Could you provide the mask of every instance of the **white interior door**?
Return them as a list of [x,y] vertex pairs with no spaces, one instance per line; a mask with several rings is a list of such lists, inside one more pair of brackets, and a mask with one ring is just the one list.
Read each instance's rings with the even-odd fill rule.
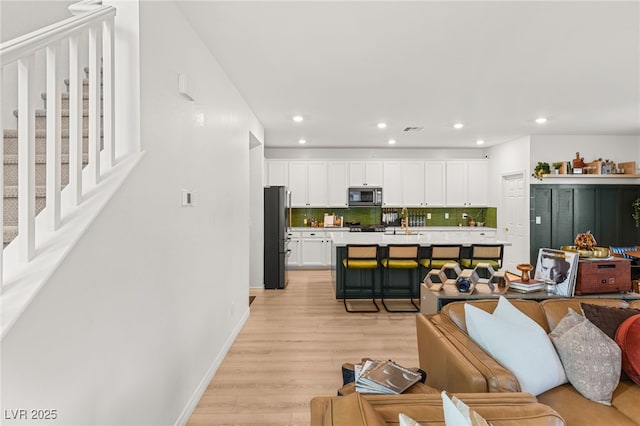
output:
[[520,263],[528,263],[528,251],[526,234],[528,222],[527,217],[528,209],[526,201],[525,179],[523,171],[514,174],[504,175],[502,185],[502,204],[504,213],[503,228],[503,239],[512,245],[505,248],[503,263],[503,267],[511,272],[518,273],[516,265]]

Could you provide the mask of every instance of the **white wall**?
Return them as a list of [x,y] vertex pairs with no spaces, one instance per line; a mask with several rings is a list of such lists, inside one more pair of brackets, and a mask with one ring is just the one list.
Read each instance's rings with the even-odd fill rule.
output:
[[398,149],[394,148],[384,149],[351,149],[353,148],[341,149],[337,148],[331,149],[305,148],[265,148],[265,157],[272,159],[376,159],[384,160],[385,159],[413,159],[417,158],[434,159],[474,159],[485,158],[485,149]]
[[27,1],[23,0],[3,0],[0,3],[0,24],[0,43],[28,33],[35,30],[72,16],[68,9],[71,4],[79,2],[76,0],[31,0]]
[[[595,161],[599,158],[611,160],[617,162],[636,161],[640,168],[640,136],[586,135],[532,135],[531,140],[531,153],[530,166],[532,171],[539,160],[550,163],[560,161],[571,161],[576,158],[576,152],[580,152],[580,157],[584,157],[585,162]],[[535,180],[531,183],[541,183]]]
[[[78,0],[63,0],[29,1],[1,0],[0,5],[0,42],[4,42],[29,33],[43,27],[71,17],[68,7]],[[2,83],[2,102],[1,109],[3,128],[17,128],[17,119],[13,116],[13,112],[17,107],[17,68],[13,63],[4,68]],[[33,95],[31,99],[36,102],[36,108],[43,109],[45,105],[39,96],[45,89],[45,82],[44,73],[45,67],[44,52],[38,52],[35,57],[34,65],[36,72]],[[60,63],[58,67],[63,76],[59,83],[62,88],[64,78],[68,77],[68,73]],[[59,62],[66,58],[65,45],[59,52]]]
[[[141,138],[146,154],[141,163],[88,230],[2,342],[2,409],[57,408],[59,418],[46,424],[171,424],[187,417],[189,408],[196,402],[248,314],[249,192],[249,134],[263,138],[263,129],[244,101],[171,2],[141,2]],[[196,102],[190,103],[177,93],[177,72],[187,73]],[[197,190],[196,207],[179,208],[180,189]]]
[[264,145],[260,143],[253,135],[250,135],[250,208],[250,225],[249,229],[250,237],[249,247],[250,283],[250,287],[262,288],[264,285],[264,194],[263,190],[264,184],[263,180],[264,174]]
[[488,151],[489,161],[489,205],[497,207],[497,221],[498,237],[503,239],[503,230],[505,226],[505,207],[502,200],[503,184],[503,176],[520,172],[524,172],[525,182],[525,205],[522,212],[525,224],[522,252],[518,253],[511,247],[505,248],[505,263],[521,263],[522,259],[527,259],[529,255],[530,233],[528,224],[529,210],[529,192],[530,176],[529,167],[530,137],[526,136],[515,140],[491,147]]

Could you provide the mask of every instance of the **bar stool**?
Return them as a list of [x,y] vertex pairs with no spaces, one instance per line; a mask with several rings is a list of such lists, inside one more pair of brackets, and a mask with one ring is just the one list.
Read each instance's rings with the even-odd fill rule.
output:
[[[375,300],[375,288],[376,276],[379,269],[378,254],[378,245],[369,245],[353,244],[346,246],[347,257],[343,259],[343,264],[345,268],[345,277],[344,284],[343,303],[347,312],[354,313],[379,312],[380,310]],[[348,273],[350,269],[359,271],[359,278],[360,288],[362,289],[364,280],[362,272],[366,270],[371,271],[370,284],[371,298],[375,309],[363,310],[350,310],[346,301],[347,295]]]
[[[413,300],[414,296],[413,286],[419,279],[413,275],[418,272],[419,268],[418,257],[419,245],[393,245],[387,245],[387,257],[381,260],[384,271],[381,300],[383,305],[388,312],[419,312],[419,308]],[[409,300],[415,309],[407,310],[395,310],[389,309],[385,303],[385,292],[390,289],[390,269],[401,270],[406,270],[410,272],[410,276],[408,282]]]
[[500,269],[502,265],[504,246],[503,244],[471,244],[471,254],[469,259],[462,259],[461,263],[464,268],[474,268],[479,263],[488,263],[496,270]]
[[461,259],[462,245],[448,244],[435,244],[431,245],[430,256],[429,258],[421,258],[420,261],[421,266],[427,269],[427,272],[432,269],[440,269],[447,263],[455,263],[460,264]]

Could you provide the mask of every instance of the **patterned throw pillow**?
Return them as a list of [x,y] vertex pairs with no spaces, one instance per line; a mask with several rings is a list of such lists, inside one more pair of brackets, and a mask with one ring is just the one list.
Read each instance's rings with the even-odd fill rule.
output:
[[621,367],[621,350],[617,343],[610,338],[602,331],[588,320],[569,308],[569,313],[562,319],[558,325],[549,335],[559,355],[564,367],[567,378],[577,391],[587,398],[601,404],[610,406],[613,393],[619,383]]

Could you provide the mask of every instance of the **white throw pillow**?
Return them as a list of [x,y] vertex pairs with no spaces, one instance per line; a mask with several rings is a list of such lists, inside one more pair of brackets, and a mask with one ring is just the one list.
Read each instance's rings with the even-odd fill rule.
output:
[[450,399],[445,391],[441,391],[441,396],[443,404],[443,408],[445,423],[446,426],[489,426],[489,423],[478,413],[455,396]]
[[537,395],[562,384],[567,383],[567,379],[561,362],[551,341],[542,327],[508,302],[506,298],[500,297],[499,308],[494,314],[490,314],[469,304],[465,304],[466,325],[470,337],[488,353],[513,373],[520,385],[522,391]]
[[399,426],[421,426],[421,424],[417,422],[417,421],[405,414],[401,412],[399,414]]
[[451,400],[444,390],[441,394],[443,405],[444,417],[446,426],[471,426],[471,422],[469,418],[465,417],[461,412]]

